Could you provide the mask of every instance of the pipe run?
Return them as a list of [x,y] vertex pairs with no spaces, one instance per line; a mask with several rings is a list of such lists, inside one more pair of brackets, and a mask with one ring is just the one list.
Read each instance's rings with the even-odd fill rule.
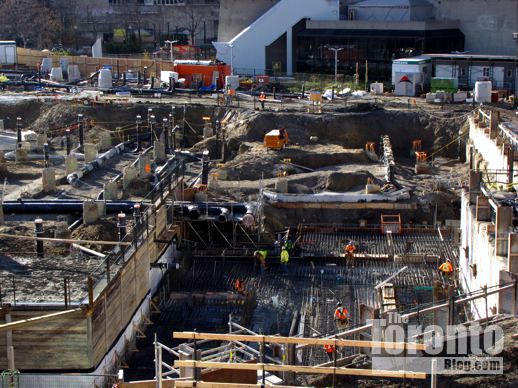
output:
[[[83,201],[75,200],[20,200],[18,201],[4,201],[3,206],[4,212],[10,214],[83,214]],[[132,201],[110,201],[106,203],[106,212],[112,214],[121,212],[132,213],[134,205],[138,202]]]
[[120,154],[125,150],[127,143],[121,143],[104,153],[99,156],[92,162],[87,164],[80,169],[68,175],[67,178],[68,183],[72,185],[72,186],[76,186],[82,178],[94,170],[100,167],[108,160]]

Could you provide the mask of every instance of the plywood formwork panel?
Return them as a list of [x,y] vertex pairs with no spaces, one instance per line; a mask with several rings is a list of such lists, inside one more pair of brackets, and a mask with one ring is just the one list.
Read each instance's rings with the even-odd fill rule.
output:
[[121,279],[119,274],[113,280],[106,292],[106,337],[106,343],[109,344],[113,343],[116,339],[122,327],[121,306]]
[[[85,313],[81,311],[72,316],[62,317],[58,319],[34,323],[21,329],[12,331],[12,337],[14,346],[15,364],[16,369],[72,369],[89,367],[87,331],[87,318]],[[42,309],[32,310],[20,310],[12,309],[10,319],[14,322],[57,312],[54,310],[46,310]],[[6,351],[0,351],[0,369],[7,369]],[[6,349],[6,334],[1,334],[0,339],[0,349]],[[4,316],[1,323],[6,323]]]
[[127,264],[122,270],[121,275],[121,294],[122,316],[122,322],[128,322],[131,318],[134,312],[138,306],[139,302],[136,297],[136,285],[135,260],[130,260]]

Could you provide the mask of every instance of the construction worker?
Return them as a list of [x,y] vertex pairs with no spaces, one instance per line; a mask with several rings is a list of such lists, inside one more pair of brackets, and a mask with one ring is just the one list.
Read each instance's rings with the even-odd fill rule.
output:
[[353,241],[349,241],[349,243],[345,246],[346,258],[346,263],[350,265],[354,265],[354,254],[357,250],[357,248]]
[[334,355],[335,349],[334,345],[325,344],[324,347],[324,349],[330,361],[333,361],[334,359]]
[[289,253],[286,247],[287,246],[283,246],[281,251],[280,258],[281,266],[282,270],[284,273],[288,273]]
[[265,106],[266,96],[263,90],[260,94],[259,99],[259,100],[261,104],[261,109],[264,110],[265,110]]
[[237,293],[244,295],[245,291],[244,288],[244,284],[243,280],[239,279],[236,279],[234,283],[234,288]]
[[453,271],[453,266],[450,259],[447,259],[446,261],[439,266],[439,270],[441,271],[444,276],[449,278],[452,275]]
[[262,274],[267,269],[266,264],[267,250],[260,250],[254,252],[255,261],[256,265],[258,264],[259,269],[259,273]]
[[343,304],[339,302],[338,304],[337,302],[337,307],[334,314],[334,318],[337,326],[340,329],[345,329],[348,325],[348,310],[341,305]]

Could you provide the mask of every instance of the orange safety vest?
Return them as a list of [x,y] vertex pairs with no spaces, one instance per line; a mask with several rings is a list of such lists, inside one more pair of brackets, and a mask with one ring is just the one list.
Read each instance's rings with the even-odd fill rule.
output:
[[324,347],[324,348],[327,354],[328,353],[333,353],[335,351],[335,347],[332,345],[325,344]]
[[343,307],[341,311],[340,308],[337,308],[335,311],[335,318],[339,320],[343,321],[347,320],[347,316],[348,312],[347,309],[344,308]]
[[259,99],[261,101],[265,101],[266,99],[266,95],[264,94],[260,94]]
[[230,96],[234,96],[235,94],[235,90],[233,89],[229,89],[228,94]]
[[451,263],[450,262],[446,262],[440,265],[439,270],[445,273],[452,273],[453,271],[453,267]]
[[356,247],[354,245],[350,244],[348,244],[345,249],[346,251],[346,252],[350,253],[354,253],[356,251]]
[[238,292],[242,292],[243,290],[243,282],[241,280],[237,279],[234,284],[235,290]]

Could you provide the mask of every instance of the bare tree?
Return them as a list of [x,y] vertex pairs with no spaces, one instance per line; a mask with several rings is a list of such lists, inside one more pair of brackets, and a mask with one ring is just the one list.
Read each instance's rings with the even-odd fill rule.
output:
[[184,22],[186,30],[188,31],[191,39],[191,44],[195,46],[195,38],[201,27],[205,18],[203,14],[201,13],[199,8],[191,5],[192,6],[186,6],[182,13],[182,17],[185,18],[185,22]]
[[62,27],[60,20],[54,11],[41,2],[32,0],[5,0],[0,5],[0,30],[3,36],[21,40],[23,47],[29,45],[34,46],[40,49],[51,44],[58,35]]

